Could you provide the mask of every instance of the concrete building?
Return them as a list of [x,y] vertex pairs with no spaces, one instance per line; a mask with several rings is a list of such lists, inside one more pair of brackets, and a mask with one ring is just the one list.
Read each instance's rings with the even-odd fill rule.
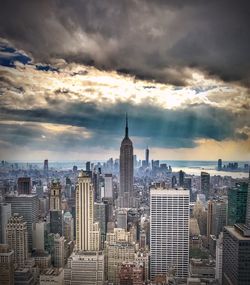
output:
[[64,279],[65,285],[100,285],[104,284],[104,257],[103,253],[99,251],[100,252],[77,251],[72,254],[68,259],[67,265],[65,266],[64,273]]
[[212,282],[215,281],[215,264],[213,260],[202,259],[198,259],[192,258],[190,261],[190,277],[197,278],[199,278],[208,282]]
[[216,264],[215,273],[215,277],[219,284],[222,285],[222,264],[223,242],[223,233],[221,233],[218,238],[216,244]]
[[119,285],[142,285],[144,284],[143,275],[143,267],[141,264],[134,262],[126,262],[122,263],[119,269]]
[[56,234],[55,236],[54,234],[54,250],[52,258],[54,266],[60,268],[60,267],[64,267],[65,262],[64,261],[64,253],[65,255],[64,248],[64,237],[59,235],[60,234]]
[[49,268],[51,269],[47,269],[41,272],[40,277],[40,285],[64,285],[64,269],[62,268]]
[[14,284],[17,285],[35,285],[36,283],[36,282],[32,273],[30,269],[25,267],[26,268],[17,268],[19,269],[15,270],[14,277]]
[[177,278],[188,278],[189,256],[189,191],[182,189],[167,189],[159,188],[157,189],[151,189],[150,194],[150,214],[151,218],[150,231],[150,241],[151,249],[150,247],[151,255],[150,264],[151,280],[153,280],[157,275],[168,274],[170,269],[174,269]]
[[61,210],[61,187],[60,181],[56,180],[54,180],[51,182],[49,195],[50,207],[49,205],[50,210]]
[[127,230],[127,211],[124,209],[120,209],[119,211],[118,209],[117,216],[117,228],[123,228],[123,229]]
[[24,221],[23,217],[17,214],[14,214],[9,220],[7,225],[6,228],[6,240],[10,248],[10,249],[14,251],[14,263],[19,267],[23,267],[28,257],[28,237],[27,226],[27,222]]
[[29,194],[31,195],[20,194],[22,195],[10,195],[6,196],[5,201],[11,205],[12,214],[17,213],[19,213],[21,217],[22,215],[25,222],[27,222],[28,236],[28,248],[30,252],[33,248],[32,243],[32,224],[38,222],[39,212],[39,200],[37,196],[38,195]]
[[107,266],[107,271],[106,269],[107,274],[107,278],[108,282],[113,283],[113,285],[118,285],[119,283],[119,269],[122,263],[127,262],[133,262],[135,259],[135,246],[127,243],[118,242],[120,243],[110,244],[112,245],[106,245]]
[[208,203],[207,223],[207,236],[209,241],[211,235],[215,235],[217,238],[221,231],[223,231],[223,227],[228,224],[227,223],[227,201],[221,200],[210,200]]
[[105,174],[104,179],[104,198],[113,198],[113,179],[112,174]]
[[38,222],[33,224],[32,230],[33,244],[33,249],[40,250],[44,250],[45,248],[45,239],[46,227],[46,223],[44,221],[40,221]]
[[9,245],[7,244],[0,244],[0,277],[1,285],[14,285],[14,251],[10,249]]
[[133,145],[128,135],[128,123],[127,114],[126,117],[125,137],[122,141],[120,149],[120,184],[119,201],[120,207],[128,208],[128,207],[132,206],[133,202],[134,195],[133,186],[134,177],[133,160]]
[[228,226],[224,228],[223,235],[223,254],[222,277],[222,285],[248,285],[250,278],[250,228],[245,225],[241,224],[237,224],[233,226]]
[[11,204],[4,203],[0,203],[0,243],[6,243],[6,228],[8,221],[11,216]]
[[94,222],[94,191],[90,176],[88,172],[81,171],[78,178],[78,184],[76,188],[76,246],[78,250],[91,251],[98,251],[100,247],[100,233],[99,224]]
[[47,251],[39,250],[34,250],[36,251],[32,251],[32,258],[34,259],[35,263],[35,264],[40,270],[45,269],[51,267],[51,256]]
[[65,212],[63,216],[63,235],[67,241],[73,241],[74,239],[74,220],[72,214],[69,212]]

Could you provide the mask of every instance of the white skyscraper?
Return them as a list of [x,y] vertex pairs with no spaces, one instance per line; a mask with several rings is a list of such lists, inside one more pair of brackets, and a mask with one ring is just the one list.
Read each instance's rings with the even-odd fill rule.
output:
[[98,251],[100,246],[100,233],[99,224],[94,222],[94,191],[90,176],[88,172],[81,171],[78,178],[78,184],[76,190],[76,246],[78,250],[91,251]]
[[157,189],[151,189],[150,196],[150,213],[151,219],[150,230],[151,260],[150,264],[151,268],[151,281],[158,275],[164,275],[170,273],[174,274],[178,278],[188,278],[189,254],[189,191],[182,189],[167,189],[159,188]]

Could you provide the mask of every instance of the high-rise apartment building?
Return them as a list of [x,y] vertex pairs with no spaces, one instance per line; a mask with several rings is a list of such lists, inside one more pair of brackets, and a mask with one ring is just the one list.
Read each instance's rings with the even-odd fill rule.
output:
[[122,141],[120,149],[120,186],[119,199],[121,202],[121,206],[126,208],[131,206],[134,195],[133,190],[133,177],[134,173],[133,166],[133,145],[128,135],[128,120],[126,115],[126,120],[125,135],[124,139]]
[[27,222],[24,221],[23,217],[17,214],[14,214],[9,220],[7,225],[6,228],[6,240],[9,246],[14,252],[14,262],[17,266],[22,267],[23,267],[28,256],[28,239]]
[[206,198],[207,200],[210,194],[210,174],[206,172],[201,172],[201,191],[204,195],[205,194]]
[[39,200],[37,196],[38,195],[29,194],[31,195],[20,194],[22,195],[10,195],[6,196],[5,201],[11,205],[12,214],[17,213],[19,213],[21,217],[22,215],[25,222],[27,222],[28,236],[28,246],[30,252],[32,249],[32,224],[38,222],[39,212]]
[[29,177],[19,177],[18,179],[17,186],[18,194],[31,194],[32,187],[31,184],[31,178]]
[[176,278],[188,278],[189,254],[189,201],[190,199],[188,190],[180,189],[167,189],[159,188],[157,189],[151,189],[150,194],[150,212],[151,220],[150,229],[151,259],[150,264],[151,280],[154,280],[158,276],[163,274],[164,276],[174,269]]
[[245,223],[246,215],[247,201],[248,187],[248,183],[244,182],[237,182],[234,187],[228,190],[228,225],[233,225],[236,223]]
[[0,277],[1,285],[14,285],[14,250],[10,249],[9,245],[7,244],[0,244]]
[[4,203],[0,203],[0,243],[6,244],[6,228],[8,221],[11,216],[11,204]]
[[100,233],[99,224],[94,222],[94,191],[93,186],[91,181],[91,177],[89,173],[85,171],[80,171],[78,178],[78,183],[76,189],[76,246],[78,250],[91,251],[95,251],[99,250],[100,244]]

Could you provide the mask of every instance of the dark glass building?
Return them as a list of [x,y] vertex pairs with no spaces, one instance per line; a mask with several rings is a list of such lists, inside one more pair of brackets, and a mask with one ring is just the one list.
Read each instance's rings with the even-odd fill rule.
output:
[[248,183],[244,182],[238,182],[240,183],[236,183],[235,187],[234,187],[228,191],[228,225],[233,225],[236,223],[245,223],[246,212],[247,202],[248,187]]
[[250,228],[243,224],[236,224],[233,226],[228,226],[224,228],[223,237],[223,258],[222,273],[223,285],[250,285]]

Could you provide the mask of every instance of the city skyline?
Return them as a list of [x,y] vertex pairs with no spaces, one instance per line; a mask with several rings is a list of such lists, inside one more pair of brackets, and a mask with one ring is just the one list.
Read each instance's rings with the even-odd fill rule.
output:
[[[36,161],[46,158],[50,160],[91,160],[106,159],[119,156],[120,139],[122,135],[124,114],[128,112],[130,120],[130,136],[134,144],[134,152],[143,158],[145,148],[149,146],[151,155],[154,159],[183,160],[250,160],[250,114],[249,77],[250,73],[248,52],[250,45],[248,34],[248,4],[237,5],[234,1],[222,1],[218,3],[202,3],[195,5],[195,1],[184,3],[178,1],[166,3],[162,1],[133,1],[126,5],[121,1],[116,1],[109,5],[99,2],[83,1],[71,3],[36,3],[31,6],[25,1],[21,4],[17,1],[5,2],[1,4],[0,15],[0,151],[1,159],[9,160]],[[179,19],[184,19],[187,24],[183,25]],[[11,9],[12,17],[6,16]]]

